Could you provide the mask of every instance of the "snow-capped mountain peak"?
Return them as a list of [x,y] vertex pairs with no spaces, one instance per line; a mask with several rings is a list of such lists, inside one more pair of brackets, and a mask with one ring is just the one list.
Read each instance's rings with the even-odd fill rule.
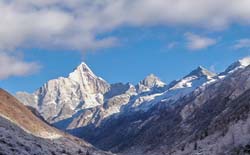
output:
[[158,77],[153,74],[151,74],[147,76],[144,80],[140,81],[140,85],[141,84],[147,87],[151,88],[156,86],[157,87],[162,87],[166,84],[165,83],[161,81]]
[[186,76],[184,78],[195,76],[198,77],[203,77],[204,76],[210,78],[216,76],[216,74],[212,72],[201,66],[198,66],[196,69],[191,72]]
[[204,83],[212,79],[216,76],[216,74],[212,72],[201,66],[198,67],[180,80],[172,82],[169,86],[171,90],[173,90],[185,88],[192,88],[194,89],[200,86]]
[[139,93],[150,91],[153,88],[157,88],[164,87],[166,84],[159,79],[158,77],[153,74],[151,74],[147,76],[141,81],[140,81],[138,85],[136,86]]
[[88,66],[87,66],[83,61],[80,65],[75,68],[73,72],[69,74],[69,78],[76,81],[81,81],[82,75],[89,75],[95,78],[96,78],[96,76]]
[[97,77],[85,63],[81,63],[73,72],[69,74],[69,77],[60,77],[56,79],[51,80],[46,83],[34,93],[29,95],[26,93],[18,93],[17,96],[22,99],[24,103],[38,109],[39,111],[47,121],[52,122],[71,117],[77,111],[82,109],[94,107],[103,104],[104,100],[104,94],[110,89],[110,85],[100,77]]
[[80,84],[81,89],[86,92],[93,93],[99,93],[99,92],[103,94],[108,90],[109,86],[109,84],[101,78],[96,76],[88,66],[83,62],[71,73],[70,73],[68,78],[74,81],[75,81]]

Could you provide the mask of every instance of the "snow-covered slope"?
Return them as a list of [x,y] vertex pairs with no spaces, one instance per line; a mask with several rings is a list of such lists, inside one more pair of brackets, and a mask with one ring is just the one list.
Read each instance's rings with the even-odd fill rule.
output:
[[216,74],[208,70],[203,67],[200,66],[194,70],[186,76],[181,79],[177,81],[172,82],[169,86],[169,87],[168,91],[164,94],[165,99],[167,100],[171,100],[175,101],[179,99],[181,97],[183,97],[196,89],[201,86],[206,85],[216,80]]
[[[154,88],[147,92],[150,92],[148,93],[141,94],[137,96],[132,100],[131,99],[130,103],[127,105],[130,106],[129,110],[134,110],[139,111],[141,110],[146,111],[160,102],[168,102],[168,104],[174,103],[177,100],[183,97],[193,91],[197,88],[210,82],[214,81],[216,78],[216,74],[211,72],[204,68],[200,66],[199,67],[191,72],[187,75],[181,79],[176,81],[171,82],[169,85],[165,85],[162,81],[158,82],[160,84],[157,91],[153,91],[155,90]],[[159,78],[154,78],[157,79]],[[158,89],[161,88],[163,89]]]

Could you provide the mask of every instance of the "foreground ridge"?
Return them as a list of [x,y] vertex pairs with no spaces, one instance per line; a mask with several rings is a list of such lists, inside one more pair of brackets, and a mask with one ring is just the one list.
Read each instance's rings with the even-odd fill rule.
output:
[[37,117],[26,107],[16,99],[8,93],[2,89],[0,89],[0,125],[1,123],[0,132],[0,154],[13,155],[18,155],[41,154],[53,155],[70,154],[83,154],[89,152],[94,155],[108,155],[108,153],[96,150],[93,146],[86,142],[77,138],[64,133],[48,125],[48,124]]

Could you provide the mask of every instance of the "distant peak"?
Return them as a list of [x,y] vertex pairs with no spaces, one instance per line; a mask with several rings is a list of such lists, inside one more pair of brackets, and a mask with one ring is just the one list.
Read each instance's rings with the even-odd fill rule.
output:
[[221,73],[224,74],[231,73],[235,71],[240,68],[243,68],[250,65],[250,56],[246,57],[245,57],[235,62],[228,67],[225,71],[226,72]]
[[141,84],[148,87],[152,87],[156,86],[161,87],[165,85],[166,84],[159,79],[161,78],[159,78],[153,74],[150,74],[143,79],[145,80],[140,81],[140,85]]
[[198,66],[198,67],[186,76],[185,75],[185,79],[187,77],[195,76],[200,77],[204,76],[208,77],[212,77],[216,76],[216,74],[201,66]]
[[156,81],[160,81],[160,80],[157,76],[153,74],[150,74],[146,76],[143,81],[145,82],[153,80]]
[[157,76],[151,73],[151,74],[148,75],[144,78],[147,79],[159,79]]

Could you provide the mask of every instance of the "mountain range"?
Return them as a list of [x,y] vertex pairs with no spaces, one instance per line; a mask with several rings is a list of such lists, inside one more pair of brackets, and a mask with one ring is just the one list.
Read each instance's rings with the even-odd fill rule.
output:
[[193,154],[198,155],[225,154],[246,154],[250,149],[250,142],[249,138],[250,134],[249,110],[250,74],[250,58],[246,57],[234,63],[221,73],[217,74],[210,71],[200,66],[195,69],[182,78],[167,84],[162,81],[156,75],[151,74],[137,84],[125,83],[120,83],[110,84],[103,79],[95,75],[85,63],[82,63],[71,72],[68,77],[61,77],[49,81],[42,86],[32,94],[24,92],[19,92],[15,95],[20,101],[38,113],[40,117],[50,124],[59,129],[74,135],[87,141],[100,149],[124,155],[140,154],[151,155],[167,154],[176,155],[189,155]]
[[[65,130],[84,126],[88,124],[98,124],[101,120],[115,114],[132,111],[142,110],[147,111],[159,101],[168,100],[173,102],[179,98],[184,96],[198,87],[205,83],[216,79],[214,78],[217,75],[202,67],[199,67],[180,80],[174,81],[168,85],[161,81],[159,78],[152,74],[148,76],[136,85],[129,83],[124,84],[120,83],[110,84],[101,78],[95,75],[85,63],[81,63],[67,78],[61,77],[49,81],[31,95],[25,92],[18,92],[16,96],[26,105],[30,106],[39,111],[39,112],[45,120],[52,124],[59,125],[58,127]],[[78,124],[75,124],[75,119],[77,119]],[[85,119],[79,120],[80,117]]]

